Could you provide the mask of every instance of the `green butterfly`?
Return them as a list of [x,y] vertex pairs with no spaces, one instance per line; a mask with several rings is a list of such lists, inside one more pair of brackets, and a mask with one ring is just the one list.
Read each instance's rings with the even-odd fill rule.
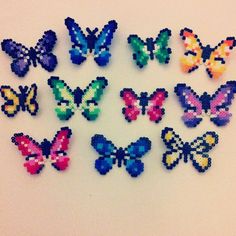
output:
[[57,77],[52,76],[48,80],[48,85],[52,88],[54,96],[58,103],[55,111],[57,115],[60,120],[69,120],[74,113],[76,109],[80,110],[85,118],[90,121],[94,120],[99,116],[100,110],[97,103],[100,99],[102,95],[104,90],[108,84],[108,81],[103,77],[98,77],[94,80],[83,90],[78,87],[73,91],[71,89],[65,82]]
[[158,60],[160,64],[168,64],[170,59],[171,49],[167,47],[168,45],[168,41],[171,35],[171,30],[164,28],[166,29],[162,29],[155,40],[152,38],[147,38],[145,43],[139,36],[135,35],[130,35],[128,38],[128,42],[131,46],[134,52],[133,54],[133,58],[136,62],[137,66],[141,67],[142,68],[146,65],[147,65],[149,59],[154,60],[155,57]]

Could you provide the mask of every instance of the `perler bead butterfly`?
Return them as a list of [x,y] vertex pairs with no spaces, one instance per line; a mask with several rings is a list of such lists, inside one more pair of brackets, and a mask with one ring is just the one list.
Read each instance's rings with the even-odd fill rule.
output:
[[161,137],[166,146],[168,150],[163,155],[162,161],[165,167],[169,170],[173,169],[177,165],[182,158],[186,164],[190,158],[194,167],[200,172],[205,172],[211,165],[211,159],[207,153],[218,143],[218,135],[214,132],[207,132],[202,136],[197,138],[191,143],[187,142],[183,142],[181,138],[176,134],[172,128],[165,127],[162,131]]
[[104,90],[108,84],[108,81],[103,77],[98,77],[94,80],[83,90],[78,87],[73,91],[71,89],[65,82],[57,77],[52,76],[48,81],[49,86],[52,88],[55,98],[58,102],[55,110],[57,117],[61,120],[69,120],[74,113],[76,109],[80,110],[85,118],[90,121],[97,119],[100,112],[100,110],[97,103],[100,99],[102,95]]
[[136,120],[139,114],[145,115],[146,113],[149,117],[149,120],[152,121],[156,123],[160,122],[165,112],[164,108],[162,108],[163,103],[168,96],[168,92],[164,89],[160,88],[158,88],[149,96],[147,92],[141,92],[139,97],[131,88],[124,88],[120,93],[121,98],[124,100],[126,107],[122,108],[122,112],[124,115],[126,120],[129,122]]
[[140,158],[148,152],[151,148],[151,142],[148,138],[144,137],[139,138],[136,142],[132,142],[128,147],[124,148],[117,148],[112,142],[108,140],[102,135],[95,134],[91,139],[91,144],[95,150],[99,153],[100,157],[95,161],[95,167],[100,174],[103,175],[107,174],[112,168],[116,163],[119,168],[123,165],[126,167],[126,171],[133,177],[137,177],[142,173],[144,169],[144,165]]
[[197,35],[195,35],[191,29],[185,28],[181,30],[180,35],[184,41],[184,46],[186,50],[184,57],[181,58],[181,66],[183,71],[189,73],[197,69],[201,64],[205,64],[208,75],[212,78],[216,79],[222,76],[223,73],[226,69],[226,63],[225,59],[229,56],[230,52],[235,46],[236,42],[234,37],[227,37],[226,40],[222,40],[216,47],[212,48],[208,44],[207,46],[203,46],[199,39]]
[[191,127],[196,127],[202,120],[204,114],[209,115],[210,119],[215,125],[219,126],[223,126],[227,124],[230,120],[231,114],[229,111],[229,107],[234,99],[234,95],[236,92],[236,81],[229,81],[223,85],[211,96],[208,93],[204,92],[203,95],[199,96],[190,87],[185,84],[178,84],[175,88],[175,92],[178,97],[181,104],[184,109],[184,114],[182,118],[186,126]]
[[10,86],[1,86],[0,90],[2,96],[6,101],[1,107],[1,108],[5,115],[9,117],[14,117],[20,110],[24,111],[26,110],[33,116],[37,114],[39,108],[38,104],[36,100],[37,92],[37,88],[36,84],[32,84],[30,88],[26,86],[19,86],[20,93],[15,92]]
[[88,34],[86,36],[78,24],[73,19],[69,17],[65,19],[65,24],[68,28],[72,43],[73,43],[72,48],[69,52],[70,52],[70,56],[72,63],[80,65],[82,63],[87,59],[87,54],[93,54],[95,62],[100,66],[104,66],[108,64],[111,55],[109,51],[109,47],[113,38],[113,34],[114,34],[117,28],[117,22],[114,20],[109,21],[104,27],[98,35],[98,27],[93,30],[87,27],[86,30]]
[[35,174],[39,174],[44,167],[48,158],[49,158],[52,166],[59,171],[63,171],[68,167],[68,163],[70,159],[67,155],[66,150],[67,152],[70,139],[72,132],[68,127],[62,127],[56,134],[52,142],[47,141],[49,140],[44,139],[42,143],[40,144],[27,135],[25,135],[22,133],[16,133],[12,138],[12,142],[17,145],[20,152],[25,157],[25,161],[24,166],[30,174],[34,175]]
[[168,42],[171,35],[171,31],[166,28],[161,30],[156,39],[151,38],[147,38],[145,43],[138,35],[130,35],[128,38],[128,42],[131,46],[133,50],[133,58],[139,68],[143,68],[144,66],[148,64],[148,60],[154,60],[155,57],[158,60],[160,64],[168,64],[170,59],[171,49],[166,46],[168,46]]
[[57,64],[57,59],[55,55],[51,52],[57,40],[55,32],[51,30],[45,32],[42,38],[38,40],[37,44],[34,48],[32,47],[28,48],[21,44],[16,42],[11,39],[6,39],[2,41],[1,45],[3,51],[13,58],[13,62],[11,64],[11,69],[14,73],[20,77],[24,77],[29,70],[30,65],[33,64],[34,67],[36,67],[38,62],[46,71],[52,72],[55,68]]

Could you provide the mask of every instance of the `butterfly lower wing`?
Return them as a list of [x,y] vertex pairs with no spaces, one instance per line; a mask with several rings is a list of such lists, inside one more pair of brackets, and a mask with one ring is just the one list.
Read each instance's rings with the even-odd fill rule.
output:
[[186,126],[191,127],[195,127],[202,121],[202,117],[201,116],[203,111],[202,108],[202,104],[198,95],[193,91],[191,87],[186,85],[187,84],[177,84],[174,90],[179,99],[179,101],[181,105],[184,109],[184,114],[182,117],[183,120]]
[[236,41],[234,37],[229,37],[225,40],[221,41],[221,43],[216,47],[215,47],[211,53],[210,57],[205,63],[207,70],[208,75],[212,78],[217,79],[222,76],[222,75],[226,69],[226,60],[228,56],[229,56],[231,51],[236,45]]
[[180,61],[183,72],[185,72],[189,73],[197,69],[202,62],[203,62],[202,58],[202,54],[203,50],[202,45],[197,35],[195,35],[191,29],[185,28],[181,30],[180,35],[183,41],[184,41],[184,45],[186,52],[184,53],[184,57],[182,57]]
[[140,38],[136,35],[130,35],[128,38],[128,42],[133,50],[133,58],[137,65],[138,66],[141,68],[147,65],[149,59],[149,55],[146,48],[145,42]]
[[107,65],[111,56],[110,52],[109,51],[109,47],[111,44],[113,37],[114,34],[117,28],[117,22],[114,20],[110,20],[104,27],[98,36],[94,46],[94,59],[99,66],[103,66]]
[[127,88],[124,88],[120,93],[120,97],[124,100],[125,104],[126,108],[125,106],[122,110],[123,115],[124,114],[126,120],[129,122],[136,120],[138,116],[141,112],[140,108],[136,105],[139,103],[138,98],[138,97],[135,92],[131,89]]
[[161,30],[156,39],[155,43],[157,47],[157,49],[154,53],[156,58],[159,62],[159,63],[164,64],[168,64],[170,59],[171,50],[168,46],[168,42],[170,38],[171,34],[171,32],[168,28]]
[[39,107],[39,106],[36,100],[37,92],[37,86],[36,84],[32,84],[26,97],[25,105],[28,112],[32,115],[36,115],[38,111]]
[[59,79],[59,77],[53,77],[52,75],[48,81],[48,85],[52,88],[53,92],[54,95],[57,102],[57,106],[55,109],[57,116],[60,120],[69,120],[74,113],[74,112],[77,107],[75,103],[74,102],[74,96],[73,92],[69,87],[64,81]]
[[74,21],[74,19],[68,17],[68,18],[65,19],[65,26],[66,24],[68,31],[69,29],[69,34],[71,38],[71,42],[73,43],[72,48],[69,52],[70,52],[70,56],[72,63],[80,65],[82,63],[86,60],[88,51],[88,45],[86,37],[83,32],[79,25]]
[[39,174],[43,168],[45,164],[45,159],[43,156],[43,154],[39,144],[30,137],[27,135],[22,134],[24,133],[17,133],[12,137],[12,141],[18,148],[18,149],[21,153],[26,159],[25,160],[24,166],[30,174],[34,175],[35,174]]
[[165,113],[164,107],[163,109],[162,107],[163,103],[168,96],[168,92],[164,89],[156,89],[150,97],[149,102],[149,106],[147,110],[147,113],[149,117],[150,121],[154,121],[156,123],[160,122],[162,118]]

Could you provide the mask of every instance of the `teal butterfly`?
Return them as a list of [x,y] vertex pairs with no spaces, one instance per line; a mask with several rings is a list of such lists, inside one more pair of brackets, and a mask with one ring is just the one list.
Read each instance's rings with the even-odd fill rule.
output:
[[153,61],[155,57],[159,62],[161,64],[168,64],[170,59],[171,50],[168,46],[168,42],[171,35],[171,30],[170,30],[166,28],[161,30],[156,39],[151,38],[147,38],[145,43],[139,36],[135,35],[130,35],[128,38],[128,42],[131,46],[133,50],[133,58],[139,68],[143,68],[147,64],[149,59]]

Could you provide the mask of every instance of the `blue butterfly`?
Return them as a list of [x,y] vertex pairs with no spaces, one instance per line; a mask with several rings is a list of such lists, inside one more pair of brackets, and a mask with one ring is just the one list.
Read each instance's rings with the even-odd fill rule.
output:
[[36,67],[38,62],[46,71],[52,72],[55,68],[57,64],[57,59],[55,55],[51,53],[52,50],[57,40],[55,32],[51,30],[45,31],[43,37],[39,39],[35,47],[28,48],[21,44],[16,42],[11,39],[6,39],[2,41],[1,45],[3,51],[13,58],[11,65],[11,69],[14,73],[20,77],[24,77],[29,70],[30,65],[33,64],[34,67]]
[[101,156],[95,161],[95,167],[100,174],[103,175],[107,174],[112,168],[114,164],[117,164],[119,168],[123,165],[125,166],[128,173],[133,177],[137,177],[142,173],[144,169],[144,165],[142,161],[138,159],[147,153],[151,148],[151,142],[148,138],[144,137],[139,138],[136,142],[132,142],[128,147],[124,148],[116,148],[114,144],[110,141],[106,139],[103,135],[95,134],[91,139],[91,144],[94,148]]
[[86,27],[87,37],[83,32],[79,25],[73,19],[69,17],[65,19],[65,24],[68,28],[72,43],[73,43],[72,48],[69,52],[70,52],[70,56],[72,63],[80,65],[82,63],[86,60],[88,53],[93,53],[94,59],[96,63],[100,66],[104,66],[108,63],[111,56],[109,49],[113,36],[113,35],[117,28],[117,22],[114,20],[109,21],[104,27],[101,32],[97,36],[98,28],[92,30]]

